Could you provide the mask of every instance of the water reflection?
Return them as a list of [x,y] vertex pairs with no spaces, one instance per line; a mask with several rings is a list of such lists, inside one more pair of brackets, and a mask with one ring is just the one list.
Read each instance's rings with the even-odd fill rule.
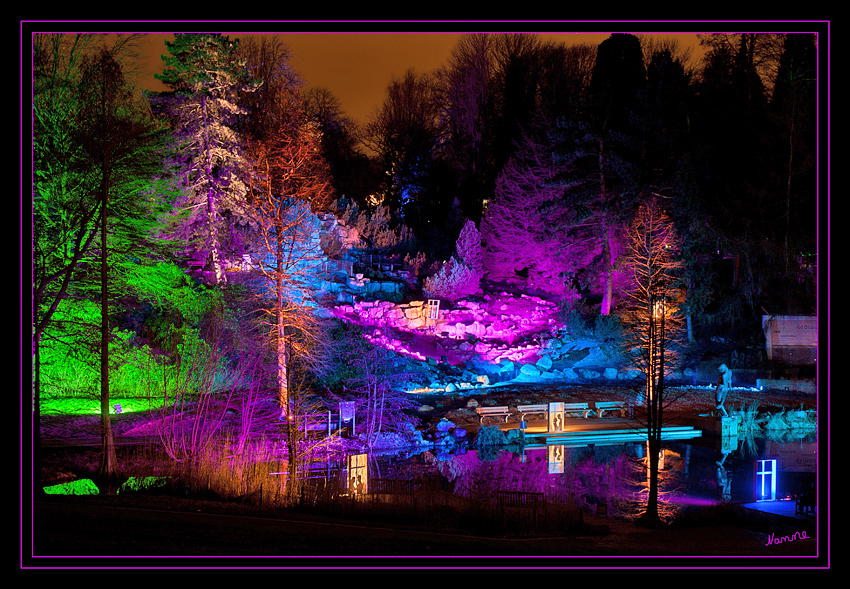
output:
[[[406,465],[429,469],[445,480],[453,493],[473,499],[488,500],[500,491],[542,492],[548,501],[572,502],[588,510],[627,518],[639,514],[644,507],[649,485],[646,442],[630,442],[610,445],[595,444],[573,447],[557,444],[478,450],[456,446],[452,452],[427,451],[408,457],[382,458],[383,468],[398,478],[412,478],[412,471],[406,471]],[[817,434],[795,434],[782,437],[714,437],[664,442],[659,461],[660,502],[667,516],[686,506],[709,505],[723,501],[746,504],[768,498],[758,494],[765,475],[759,471],[759,461],[775,460],[775,499],[791,498],[812,490],[817,471]]]

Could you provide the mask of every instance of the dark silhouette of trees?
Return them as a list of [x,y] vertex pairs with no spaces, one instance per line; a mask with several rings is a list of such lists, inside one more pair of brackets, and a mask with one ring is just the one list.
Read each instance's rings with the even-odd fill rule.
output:
[[471,218],[475,218],[481,214],[483,203],[489,200],[496,172],[492,154],[492,123],[495,111],[494,79],[495,69],[493,54],[496,36],[488,34],[469,34],[461,37],[453,50],[448,63],[436,73],[439,83],[441,133],[448,147],[442,156],[456,172],[458,180],[458,199],[462,209],[467,210]]
[[785,312],[791,314],[812,312],[811,305],[806,302],[806,292],[813,292],[816,287],[811,284],[814,274],[801,271],[801,266],[816,250],[817,174],[817,51],[814,34],[786,34],[779,63],[773,92],[768,110],[775,129],[772,136],[769,166],[772,171],[769,181],[771,191],[782,196],[782,219],[775,219],[775,227],[782,229],[773,232],[773,241],[782,243],[783,259],[781,281],[785,295]]
[[[232,123],[245,138],[262,139],[278,131],[281,126],[286,124],[291,115],[279,107],[282,101],[288,100],[287,95],[297,93],[303,82],[290,65],[291,54],[287,46],[279,39],[272,37],[250,35],[239,39],[233,51],[233,59],[235,63],[243,64],[247,75],[240,80],[241,87],[237,87],[235,99],[239,106],[240,111]],[[247,79],[250,83],[244,84]]]
[[393,80],[388,88],[385,102],[365,128],[365,142],[368,148],[376,154],[383,177],[380,194],[383,205],[388,207],[394,216],[404,220],[413,203],[422,198],[428,198],[423,194],[425,182],[435,158],[434,150],[437,140],[437,106],[434,80],[429,74],[419,74],[409,69],[401,79]]

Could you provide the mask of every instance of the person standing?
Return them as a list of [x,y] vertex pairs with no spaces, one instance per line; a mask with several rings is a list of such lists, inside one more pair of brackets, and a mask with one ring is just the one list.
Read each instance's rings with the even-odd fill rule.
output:
[[723,406],[727,395],[731,388],[732,378],[732,371],[725,364],[721,364],[718,369],[720,373],[715,393],[716,410],[720,411],[724,417],[728,417],[728,414]]

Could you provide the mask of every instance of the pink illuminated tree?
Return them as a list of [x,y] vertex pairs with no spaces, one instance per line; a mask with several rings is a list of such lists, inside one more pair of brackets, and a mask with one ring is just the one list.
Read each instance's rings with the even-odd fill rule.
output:
[[474,272],[482,274],[483,270],[481,235],[474,222],[469,219],[464,225],[456,242],[456,248],[458,260],[469,268]]
[[605,247],[604,233],[601,229],[601,219],[595,207],[587,201],[588,183],[574,174],[573,158],[559,155],[553,140],[533,140],[528,138],[521,149],[500,175],[495,195],[488,207],[482,225],[482,234],[485,245],[484,268],[492,279],[512,278],[527,271],[529,286],[553,294],[564,296],[572,292],[573,284],[583,276],[602,276],[606,273],[603,255]]

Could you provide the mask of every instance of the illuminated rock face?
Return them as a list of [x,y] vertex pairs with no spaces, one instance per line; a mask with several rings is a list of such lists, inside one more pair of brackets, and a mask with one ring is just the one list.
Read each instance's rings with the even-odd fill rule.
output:
[[538,373],[550,376],[551,358],[540,359],[541,345],[563,327],[558,318],[558,309],[555,304],[536,297],[502,294],[485,296],[483,302],[460,300],[450,308],[441,308],[436,321],[428,317],[428,306],[422,301],[395,303],[388,301],[360,301],[336,306],[334,312],[338,317],[372,328],[372,333],[367,336],[373,343],[422,360],[430,358],[438,361],[445,360],[454,365],[464,365],[469,363],[497,365],[504,360],[527,364]]

